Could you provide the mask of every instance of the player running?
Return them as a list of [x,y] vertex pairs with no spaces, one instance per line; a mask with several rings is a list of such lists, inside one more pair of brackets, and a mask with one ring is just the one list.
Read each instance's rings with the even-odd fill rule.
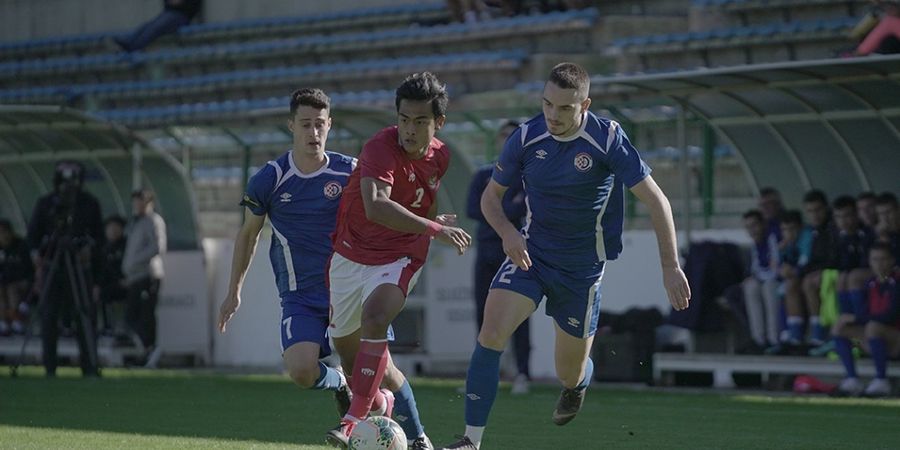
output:
[[394,395],[394,417],[405,431],[412,449],[432,449],[419,419],[412,390],[403,375],[391,362],[387,339],[389,325],[401,310],[420,273],[432,238],[453,246],[462,254],[470,244],[471,236],[445,218],[437,222],[437,190],[449,164],[449,148],[433,135],[444,123],[448,99],[445,87],[433,74],[425,72],[409,75],[395,93],[399,124],[382,130],[366,143],[359,157],[359,168],[353,172],[341,203],[333,243],[335,251],[329,269],[332,312],[330,333],[352,379],[353,400],[348,412],[337,426],[326,435],[328,443],[343,448],[347,447],[350,433],[357,422],[367,417],[383,380]]
[[[664,284],[671,305],[678,310],[687,308],[690,296],[687,280],[679,265],[673,220],[669,202],[652,178],[649,170],[616,122],[596,116],[588,110],[590,81],[586,70],[572,62],[554,66],[543,92],[543,113],[525,123],[509,137],[480,203],[485,217],[501,237],[507,259],[496,274],[486,302],[484,323],[469,365],[466,384],[465,436],[445,449],[478,449],[498,389],[500,356],[511,334],[535,309],[546,295],[546,313],[556,321],[556,374],[564,387],[552,417],[557,426],[570,422],[580,410],[593,373],[593,364],[589,354],[599,315],[600,288],[605,262],[616,258],[622,250],[624,188],[630,189],[648,208],[658,240]],[[524,182],[528,212],[526,224],[520,233],[506,217],[500,202],[509,185]]]
[[342,372],[327,366],[319,360],[331,353],[327,335],[329,311],[329,294],[325,280],[325,269],[332,250],[330,236],[334,229],[336,215],[342,192],[356,163],[354,158],[325,150],[328,133],[332,124],[329,97],[320,89],[300,89],[292,94],[290,107],[292,115],[287,125],[293,134],[293,149],[274,161],[270,161],[250,179],[241,203],[246,208],[243,224],[236,238],[228,293],[221,304],[217,327],[224,334],[228,322],[240,306],[242,284],[256,247],[260,231],[267,215],[272,225],[272,239],[269,253],[281,301],[281,341],[284,363],[291,379],[302,388],[333,391],[340,415],[345,414],[350,405],[350,390]]

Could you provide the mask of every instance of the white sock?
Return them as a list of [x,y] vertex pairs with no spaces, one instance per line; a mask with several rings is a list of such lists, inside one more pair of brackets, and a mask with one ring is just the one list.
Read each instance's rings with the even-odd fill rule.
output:
[[476,447],[476,448],[480,448],[480,445],[485,427],[481,426],[481,427],[470,426],[466,425],[465,436],[469,438]]

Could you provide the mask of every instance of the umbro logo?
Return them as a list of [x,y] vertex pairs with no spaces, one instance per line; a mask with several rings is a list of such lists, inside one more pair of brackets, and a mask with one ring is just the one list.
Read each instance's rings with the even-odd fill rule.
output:
[[546,159],[546,157],[548,153],[542,149],[540,149],[536,151],[535,154],[538,159]]
[[476,394],[472,393],[470,393],[466,396],[471,400],[476,401],[481,399],[481,397]]
[[286,192],[280,195],[281,202],[290,202],[291,200],[292,195],[290,193]]
[[408,419],[408,417],[400,414],[395,414],[392,418],[398,422],[406,422]]
[[573,317],[569,317],[571,318],[568,318],[568,325],[572,326],[573,327],[577,327],[579,326],[581,322],[577,319]]
[[362,368],[360,371],[362,375],[369,376],[374,376],[376,372],[373,369],[369,368]]
[[390,275],[390,273],[388,272],[384,272],[386,273],[382,273],[381,276],[381,277],[385,278],[383,277],[389,277]]

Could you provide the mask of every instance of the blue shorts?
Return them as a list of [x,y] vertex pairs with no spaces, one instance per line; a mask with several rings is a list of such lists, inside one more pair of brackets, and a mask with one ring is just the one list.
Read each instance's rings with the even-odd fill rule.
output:
[[545,297],[547,297],[546,314],[554,319],[559,326],[570,335],[583,339],[594,335],[598,324],[601,294],[600,288],[603,266],[580,273],[571,273],[552,268],[535,256],[531,256],[533,265],[526,271],[520,270],[508,257],[503,263],[492,281],[491,289],[503,289],[512,291],[530,298],[538,306]]
[[291,292],[282,298],[281,337],[282,352],[294,344],[301,342],[309,342],[318,344],[320,348],[319,357],[323,358],[331,354],[331,350],[327,333],[329,322],[329,312],[327,298],[321,307],[310,306],[307,302],[301,301],[299,294]]

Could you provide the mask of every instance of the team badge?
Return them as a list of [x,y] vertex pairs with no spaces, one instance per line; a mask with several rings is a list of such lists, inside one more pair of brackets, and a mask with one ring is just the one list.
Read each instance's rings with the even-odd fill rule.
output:
[[584,152],[577,155],[574,160],[574,165],[577,170],[581,172],[586,172],[592,168],[593,164],[593,160],[589,154]]
[[341,184],[335,181],[329,181],[324,187],[324,194],[327,199],[332,200],[336,199],[340,196],[342,192],[342,188]]
[[410,172],[408,177],[408,181],[411,182],[415,182],[416,178],[415,172]]
[[538,159],[545,159],[548,153],[544,150],[542,149],[540,149],[536,151],[535,154]]
[[432,190],[437,189],[438,183],[438,179],[436,175],[432,175],[428,180],[428,185]]

